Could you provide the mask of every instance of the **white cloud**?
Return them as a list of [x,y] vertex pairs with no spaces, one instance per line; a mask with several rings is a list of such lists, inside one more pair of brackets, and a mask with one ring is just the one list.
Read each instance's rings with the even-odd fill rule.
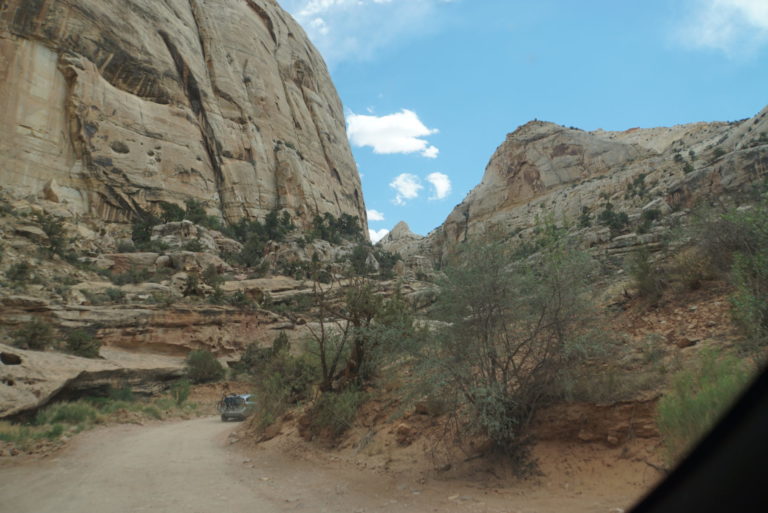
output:
[[692,0],[692,11],[687,15],[688,20],[681,25],[679,34],[685,44],[693,47],[718,49],[728,54],[741,56],[751,53],[768,42],[768,0]]
[[440,150],[423,138],[438,132],[438,129],[430,129],[421,121],[416,113],[404,108],[401,112],[382,116],[351,114],[347,115],[348,133],[351,143],[359,147],[370,146],[376,154],[405,154],[418,152],[423,156],[429,158],[436,158]]
[[418,177],[408,173],[402,173],[393,180],[389,185],[397,191],[396,197],[394,198],[393,203],[397,205],[404,205],[407,200],[418,198],[419,192],[423,188]]
[[449,177],[443,173],[433,172],[427,176],[426,180],[434,186],[434,191],[430,199],[437,200],[443,199],[449,195],[452,189],[452,184]]
[[406,45],[411,40],[433,31],[440,24],[438,14],[440,5],[452,2],[447,0],[281,0],[281,5],[292,14],[304,28],[312,41],[318,48],[331,68],[340,62],[350,60],[367,60],[373,58],[382,49],[395,45]]
[[369,221],[384,221],[385,219],[384,214],[374,209],[369,209],[371,210],[367,210],[367,216]]
[[369,235],[371,240],[374,244],[376,243],[386,236],[389,232],[389,230],[387,229],[374,230],[369,228]]

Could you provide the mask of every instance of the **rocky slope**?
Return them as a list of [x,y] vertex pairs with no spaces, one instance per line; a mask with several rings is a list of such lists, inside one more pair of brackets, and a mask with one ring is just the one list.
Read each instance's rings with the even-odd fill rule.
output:
[[[631,129],[623,132],[585,131],[540,121],[530,122],[507,136],[490,160],[482,180],[451,213],[443,224],[422,240],[400,230],[382,242],[383,248],[400,252],[406,258],[418,254],[430,256],[437,264],[453,253],[463,241],[489,233],[525,240],[530,237],[534,227],[549,218],[555,223],[583,229],[582,238],[588,246],[598,245],[610,252],[656,241],[658,235],[651,226],[645,234],[631,233],[645,211],[657,211],[662,220],[678,216],[703,196],[712,199],[747,189],[763,180],[768,172],[768,111],[767,107],[753,118],[731,123],[698,123],[667,128]],[[607,207],[627,215],[630,222],[625,229],[612,232],[596,220]]]
[[323,61],[298,24],[272,0],[7,0],[0,2],[0,182],[15,195],[33,195],[64,204],[73,212],[88,213],[107,221],[122,221],[160,201],[182,204],[188,198],[204,202],[210,214],[234,221],[242,217],[259,218],[274,208],[285,209],[305,223],[317,213],[348,214],[358,217],[365,228],[365,211],[359,178],[346,138],[342,107]]

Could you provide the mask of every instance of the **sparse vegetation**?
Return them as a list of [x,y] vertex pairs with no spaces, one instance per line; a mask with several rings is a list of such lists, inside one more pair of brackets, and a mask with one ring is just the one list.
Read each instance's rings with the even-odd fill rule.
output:
[[191,382],[187,379],[182,379],[177,381],[171,386],[170,390],[170,394],[177,406],[183,406],[189,397],[191,390]]
[[221,364],[211,352],[204,350],[195,350],[190,352],[186,360],[187,366],[187,374],[190,380],[194,383],[201,383],[217,381],[223,378],[225,374],[225,370]]
[[569,363],[564,349],[570,338],[577,335],[591,319],[585,296],[592,265],[587,257],[569,248],[562,239],[552,238],[542,247],[540,260],[535,267],[521,266],[510,270],[508,250],[497,242],[466,248],[467,257],[457,265],[446,269],[437,308],[440,317],[451,323],[430,337],[419,351],[420,367],[418,385],[422,390],[437,389],[440,396],[454,401],[453,414],[464,432],[479,432],[488,437],[499,451],[511,457],[520,473],[530,469],[527,449],[530,441],[528,427],[533,414],[551,397],[558,373]]
[[343,214],[338,218],[329,213],[326,213],[321,216],[317,215],[313,220],[310,237],[314,239],[322,239],[334,244],[338,244],[345,240],[354,241],[362,241],[364,238],[358,219],[348,214]]
[[674,462],[681,458],[712,426],[725,411],[751,378],[738,359],[712,351],[701,353],[699,358],[690,368],[682,370],[673,377],[671,390],[660,400],[658,407],[658,424],[670,462]]
[[67,247],[68,242],[65,236],[66,232],[61,219],[46,213],[42,213],[37,215],[37,220],[41,228],[47,237],[47,249],[50,254],[55,254],[63,256]]
[[327,439],[334,439],[350,428],[360,406],[365,401],[365,393],[355,387],[351,387],[336,393],[325,393],[315,402],[309,414],[312,420],[310,425],[312,432]]
[[624,212],[615,211],[612,203],[606,202],[604,206],[604,210],[598,215],[598,222],[603,225],[608,227],[611,232],[611,237],[614,237],[622,233],[629,223],[629,216]]
[[11,333],[11,337],[14,345],[23,349],[40,350],[44,350],[50,347],[54,344],[55,331],[51,324],[39,318],[35,318],[30,321],[25,323]]
[[652,304],[656,305],[661,298],[666,284],[664,276],[659,267],[653,264],[650,253],[647,249],[643,248],[634,253],[630,258],[628,264],[628,271],[633,280],[639,296],[646,299]]
[[98,358],[101,345],[101,341],[95,337],[93,330],[81,329],[70,330],[65,337],[65,346],[68,351],[78,356],[89,358]]
[[33,277],[32,270],[32,266],[25,260],[11,265],[5,273],[7,279],[16,285],[24,285],[30,281]]

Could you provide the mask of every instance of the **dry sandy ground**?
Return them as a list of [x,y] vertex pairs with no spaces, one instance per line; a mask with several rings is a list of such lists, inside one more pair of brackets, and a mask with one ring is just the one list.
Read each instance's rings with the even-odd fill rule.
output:
[[239,513],[305,512],[310,513],[512,512],[587,512],[616,513],[628,507],[657,476],[645,470],[629,478],[620,475],[628,470],[609,462],[579,468],[587,459],[564,453],[544,470],[558,474],[501,488],[488,482],[432,478],[415,478],[406,474],[361,469],[315,451],[287,450],[279,446],[259,446],[244,453],[238,445],[229,445],[229,435],[240,424],[222,423],[217,417],[145,426],[124,425],[105,428],[81,434],[68,449],[50,458],[11,464],[0,468],[0,513],[126,513],[130,512]]

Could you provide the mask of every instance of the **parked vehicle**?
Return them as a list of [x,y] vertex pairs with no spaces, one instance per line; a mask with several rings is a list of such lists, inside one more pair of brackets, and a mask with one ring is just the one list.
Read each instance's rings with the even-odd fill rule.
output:
[[223,397],[218,405],[218,410],[221,415],[221,420],[225,422],[231,419],[236,420],[244,420],[254,411],[255,404],[252,400],[252,394],[231,394]]

